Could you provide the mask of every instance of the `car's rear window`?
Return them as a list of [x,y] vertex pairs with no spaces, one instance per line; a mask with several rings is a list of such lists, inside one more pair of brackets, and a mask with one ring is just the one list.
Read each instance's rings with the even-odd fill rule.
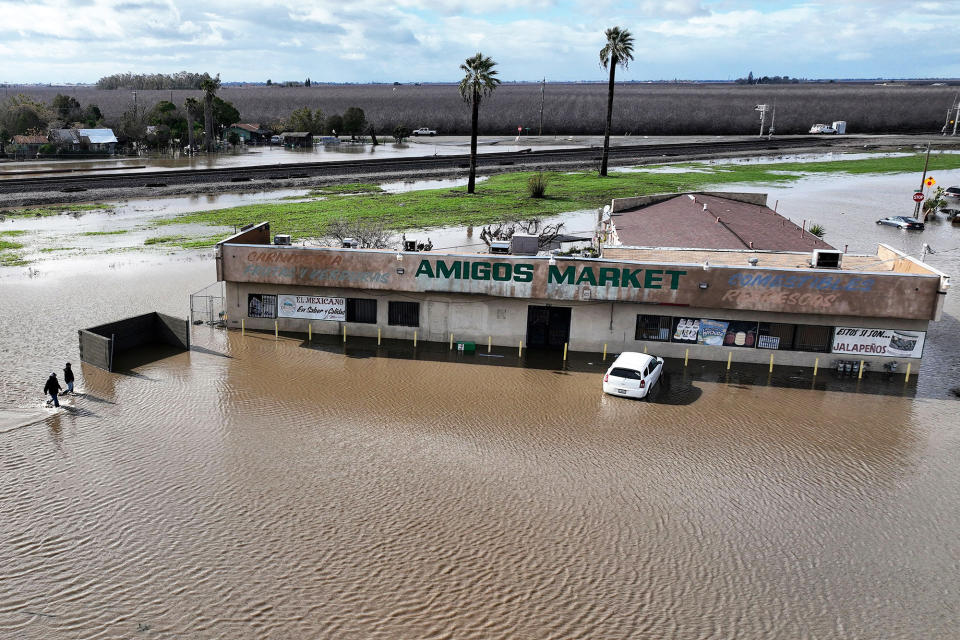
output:
[[614,367],[610,372],[611,376],[629,379],[635,379],[639,380],[643,379],[643,378],[640,372],[635,370],[617,367]]

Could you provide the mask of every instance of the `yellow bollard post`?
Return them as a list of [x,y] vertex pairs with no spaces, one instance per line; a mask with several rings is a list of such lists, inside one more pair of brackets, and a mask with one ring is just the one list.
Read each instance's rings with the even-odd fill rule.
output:
[[731,366],[732,356],[732,351],[728,352],[727,369],[728,370],[730,370]]
[[452,350],[453,348],[453,339],[454,335],[451,331],[449,339],[449,349]]
[[567,359],[568,345],[568,343],[564,343],[563,359],[564,363]]
[[772,373],[774,365],[774,355],[772,352],[770,356],[769,368],[769,372]]
[[378,346],[382,345],[381,344],[381,329],[382,328],[378,327]]
[[519,343],[518,352],[518,357],[522,357],[522,339]]
[[908,363],[904,381],[905,383],[909,380],[911,369],[912,363]]
[[604,343],[603,350],[603,355],[602,360],[605,361],[607,353],[607,343]]
[[863,370],[864,366],[864,362],[862,359],[860,362],[858,373],[858,379],[862,379]]
[[415,349],[417,345],[417,332],[416,329],[414,332],[413,345]]
[[245,336],[245,320],[243,317],[241,320],[241,335],[244,336]]
[[491,353],[492,343],[492,336],[488,336],[488,353]]
[[688,365],[689,349],[688,347],[685,351],[684,365],[685,367]]
[[308,323],[308,342],[312,343],[312,323]]
[[815,363],[813,373],[814,378],[817,375],[819,362],[819,357],[815,358]]
[[278,322],[279,321],[275,320],[275,340],[278,340]]
[[345,323],[343,326],[343,340],[344,344],[346,342],[347,334],[347,329]]
[[643,353],[646,354],[648,353],[648,348],[645,344]]

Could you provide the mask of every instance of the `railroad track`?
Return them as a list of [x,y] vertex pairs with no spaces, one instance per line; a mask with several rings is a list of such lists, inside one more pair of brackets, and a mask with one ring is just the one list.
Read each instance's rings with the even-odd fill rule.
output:
[[[442,171],[468,168],[469,154],[461,155],[297,163],[259,166],[175,170],[154,172],[128,172],[103,175],[52,175],[40,177],[0,179],[0,193],[57,192],[73,192],[100,189],[142,187],[161,187],[210,183],[246,182],[258,180],[282,181],[301,178],[332,177],[378,173],[408,173],[412,171]],[[754,140],[619,146],[610,148],[611,161],[662,159],[754,151],[780,151],[817,146],[832,146],[839,138],[805,137],[776,140]],[[531,150],[477,155],[478,168],[515,167],[547,167],[573,163],[597,163],[603,150],[598,147],[573,149]]]

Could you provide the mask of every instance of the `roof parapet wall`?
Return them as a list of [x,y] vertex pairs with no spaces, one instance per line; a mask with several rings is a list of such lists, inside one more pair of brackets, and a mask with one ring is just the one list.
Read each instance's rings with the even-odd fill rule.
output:
[[678,192],[646,195],[623,198],[614,198],[611,203],[611,213],[616,213],[633,209],[640,208],[668,200],[681,195],[708,195],[761,206],[766,206],[768,198],[767,194],[763,193],[731,192]]

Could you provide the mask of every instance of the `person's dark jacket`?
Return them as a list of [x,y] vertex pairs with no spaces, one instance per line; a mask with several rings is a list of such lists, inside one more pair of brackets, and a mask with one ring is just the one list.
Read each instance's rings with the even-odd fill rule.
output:
[[68,366],[64,370],[64,382],[69,383],[74,382],[75,378],[74,379],[74,374],[72,368]]
[[53,395],[58,393],[63,388],[61,388],[57,379],[55,376],[50,376],[48,379],[44,388],[44,394],[48,394]]

